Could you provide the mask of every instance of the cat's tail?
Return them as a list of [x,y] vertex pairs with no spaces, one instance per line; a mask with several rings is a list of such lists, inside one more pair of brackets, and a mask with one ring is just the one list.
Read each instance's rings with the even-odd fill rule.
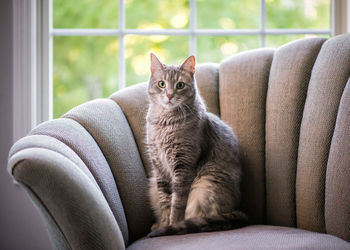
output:
[[155,230],[148,234],[148,237],[154,237],[168,235],[177,235],[191,233],[208,232],[234,229],[243,227],[248,225],[248,217],[242,212],[238,211],[234,211],[230,214],[223,215],[212,217],[197,217],[184,220],[168,226],[159,228]]

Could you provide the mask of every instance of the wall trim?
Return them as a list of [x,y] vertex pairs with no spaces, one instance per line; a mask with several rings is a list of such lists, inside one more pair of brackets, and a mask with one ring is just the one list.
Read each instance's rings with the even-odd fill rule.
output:
[[23,0],[13,0],[13,80],[13,140],[15,141],[27,134],[35,124],[36,120],[35,99],[36,101],[36,75],[35,71],[36,59],[36,26],[35,15],[36,9],[35,0],[21,1]]
[[50,1],[44,0],[13,0],[13,136],[13,141],[16,141],[27,134],[33,128],[41,122],[50,119],[52,101],[52,94],[50,81],[51,73],[51,64],[49,56],[51,52],[51,43],[49,35],[49,23],[46,21],[51,19],[44,15],[50,15],[50,11],[43,11],[49,7]]
[[51,19],[52,13],[51,0],[37,0],[37,9],[36,13],[37,17],[36,22],[37,20],[37,52],[36,50],[37,56],[36,68],[37,80],[37,119],[36,124],[52,119],[53,107],[53,102],[52,75],[53,77],[52,68],[52,37],[50,33],[52,29],[52,17]]

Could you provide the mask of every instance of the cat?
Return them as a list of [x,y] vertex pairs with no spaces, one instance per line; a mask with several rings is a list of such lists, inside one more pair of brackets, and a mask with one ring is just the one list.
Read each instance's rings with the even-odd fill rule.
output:
[[186,59],[181,66],[165,65],[151,52],[151,75],[148,86],[148,95],[150,104],[147,115],[147,140],[148,154],[152,167],[152,174],[149,193],[151,204],[157,220],[151,229],[150,237],[165,235],[182,234],[209,231],[226,230],[241,227],[247,225],[247,217],[244,213],[237,210],[240,202],[240,191],[241,169],[237,140],[231,128],[216,116],[208,112],[198,92],[195,77],[195,57],[191,56]]

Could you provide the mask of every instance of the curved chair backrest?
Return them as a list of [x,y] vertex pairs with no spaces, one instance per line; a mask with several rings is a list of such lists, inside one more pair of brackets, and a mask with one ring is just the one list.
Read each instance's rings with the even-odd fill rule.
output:
[[[285,45],[277,49],[260,49],[246,52],[230,57],[218,64],[204,64],[197,68],[196,76],[200,92],[210,112],[217,114],[232,127],[238,138],[244,170],[242,206],[256,224],[267,224],[296,227],[317,232],[328,232],[350,241],[350,196],[350,132],[350,80],[350,33],[329,39],[319,38],[302,39]],[[124,112],[134,133],[141,155],[145,156],[145,115],[147,104],[145,98],[146,84],[115,93],[111,98],[117,102]],[[146,157],[142,157],[145,167],[148,172],[151,168]]]
[[[329,39],[317,38],[304,39],[290,43],[276,50],[268,49],[253,50],[230,57],[219,64],[204,64],[197,67],[196,76],[200,93],[205,101],[209,111],[218,115],[232,127],[238,138],[243,165],[242,206],[255,223],[297,227],[318,232],[326,232],[350,241],[350,107],[350,34]],[[26,137],[17,142],[10,151],[9,170],[13,176],[29,194],[41,213],[47,226],[52,241],[57,248],[94,249],[98,248],[111,249],[123,242],[125,246],[148,233],[153,220],[147,194],[150,165],[145,152],[145,118],[148,105],[146,82],[118,91],[108,99],[98,99],[81,105],[71,110],[61,118],[43,123],[36,128]]]

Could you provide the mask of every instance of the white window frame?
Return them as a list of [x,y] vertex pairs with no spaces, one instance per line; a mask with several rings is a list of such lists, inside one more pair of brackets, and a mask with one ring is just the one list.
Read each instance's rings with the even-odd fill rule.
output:
[[266,21],[265,0],[260,0],[260,29],[234,29],[230,30],[216,29],[196,29],[196,0],[190,0],[189,29],[181,29],[146,30],[130,29],[125,28],[125,7],[124,0],[119,0],[119,29],[53,29],[52,24],[52,0],[13,0],[14,49],[13,53],[14,61],[13,73],[14,77],[14,110],[13,114],[14,130],[13,137],[14,141],[22,137],[35,126],[41,122],[52,119],[52,41],[54,36],[113,36],[118,37],[119,49],[118,56],[119,66],[118,85],[119,89],[125,88],[125,48],[124,39],[125,35],[156,35],[189,36],[189,54],[196,55],[196,40],[197,36],[209,35],[214,36],[247,35],[258,35],[260,39],[260,47],[265,47],[265,35],[322,34],[335,35],[350,31],[350,0],[331,0],[331,30],[304,29],[266,29],[265,25]]

